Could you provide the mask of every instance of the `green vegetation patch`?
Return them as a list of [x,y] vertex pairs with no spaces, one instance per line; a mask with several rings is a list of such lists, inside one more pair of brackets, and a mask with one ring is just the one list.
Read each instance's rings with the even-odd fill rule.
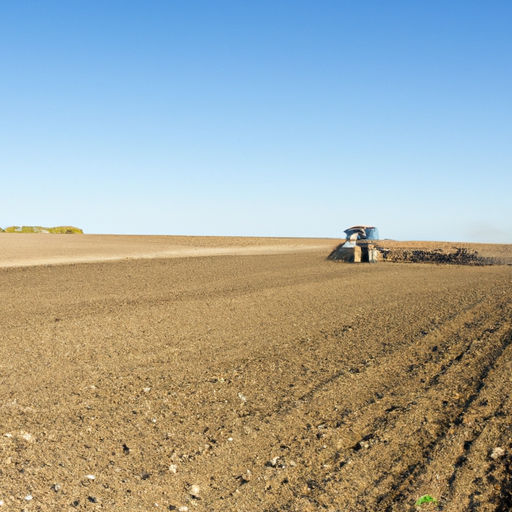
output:
[[15,233],[40,233],[63,234],[84,234],[82,229],[71,226],[46,227],[38,226],[12,226],[5,229],[5,230],[0,228],[0,232]]
[[416,501],[415,505],[418,506],[426,504],[431,504],[435,506],[438,504],[437,499],[432,496],[428,494],[422,496]]

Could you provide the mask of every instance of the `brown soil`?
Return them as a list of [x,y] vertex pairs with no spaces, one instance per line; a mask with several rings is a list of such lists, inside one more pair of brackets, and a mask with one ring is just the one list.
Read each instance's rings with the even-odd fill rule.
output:
[[125,259],[143,259],[232,255],[267,254],[278,254],[331,249],[335,242],[331,239],[232,237],[163,236],[111,235],[62,235],[7,233],[1,233],[0,238],[0,267],[27,266],[47,264],[51,265],[103,261],[117,261]]
[[[444,511],[506,511],[512,509],[512,270],[510,266],[457,266],[407,263],[351,264],[324,261],[335,241],[269,240],[249,243],[250,247],[280,246],[282,254],[234,254],[221,256],[176,257],[38,266],[24,241],[17,254],[12,243],[10,264],[0,271],[0,496],[6,510],[123,510],[256,511],[414,511],[417,498],[430,493]],[[236,239],[205,239],[206,248],[239,248]],[[43,235],[64,259],[57,246],[85,236]],[[121,246],[117,257],[138,256],[145,251]],[[69,259],[89,256],[95,251],[75,248]],[[152,237],[141,238],[140,243],[152,244]],[[433,505],[421,505],[418,510],[431,510]]]

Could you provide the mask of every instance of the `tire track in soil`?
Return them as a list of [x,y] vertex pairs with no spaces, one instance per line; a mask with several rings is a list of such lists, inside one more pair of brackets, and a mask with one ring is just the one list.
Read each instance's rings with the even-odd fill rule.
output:
[[[431,458],[429,454],[436,451],[439,444],[443,442],[449,429],[462,424],[466,415],[477,398],[479,398],[481,391],[487,381],[489,373],[507,348],[510,343],[510,331],[501,338],[502,342],[498,343],[498,346],[489,352],[482,360],[485,365],[480,373],[477,377],[472,379],[472,386],[476,381],[476,388],[474,393],[469,396],[463,403],[459,413],[455,418],[451,418],[449,423],[445,423],[445,428],[439,433],[437,438],[427,446],[422,447],[423,453],[427,455],[426,462],[428,464]],[[415,480],[426,470],[422,464],[416,464],[408,467],[406,471],[399,477],[393,487],[394,493],[387,493],[385,496],[388,505],[386,510],[394,510],[409,509],[410,506],[401,507],[400,505],[405,499],[404,489],[415,487]],[[461,455],[454,462],[455,471],[446,479],[450,488],[451,488],[457,476],[457,467],[461,465],[467,459],[467,455]],[[474,439],[464,441],[463,445],[465,453],[470,449],[473,443]],[[440,375],[446,374],[446,368],[441,373],[435,376],[432,380],[437,385]],[[450,362],[450,366],[454,363],[462,360],[462,357],[458,356]],[[484,333],[493,333],[496,329],[487,329]],[[470,344],[468,350],[472,349]],[[446,458],[443,463],[446,464]]]
[[[321,392],[326,385],[334,383],[337,379],[350,374],[355,368],[356,372],[360,373],[359,369],[355,367],[359,364],[364,370],[365,366],[365,361],[356,364],[352,362],[348,371],[342,371],[330,376],[329,378],[317,384],[305,394],[301,396],[291,404],[288,402],[279,402],[276,407],[271,410],[266,412],[266,422],[271,424],[273,429],[276,423],[287,416],[294,410],[308,408],[311,401],[317,393]],[[446,324],[449,325],[457,317],[473,308],[483,301],[480,299],[454,315],[450,315]],[[234,483],[231,490],[227,494],[223,494],[222,499],[225,499],[233,495],[237,490],[238,484]],[[380,355],[384,358],[394,358],[394,352],[390,353],[389,349],[384,349]],[[425,337],[425,332],[422,327],[418,334],[413,336],[413,340],[420,340]],[[367,405],[373,404],[376,400],[372,399],[367,404],[363,404],[361,410],[365,409]],[[378,364],[378,358],[375,363]],[[346,412],[343,416],[347,416]],[[318,483],[314,484],[318,487]]]
[[[299,403],[298,405],[292,407],[288,404],[281,404],[277,409],[273,410],[270,414],[274,414],[279,417],[284,417],[287,415],[282,413],[285,411],[288,415],[291,409],[296,409],[297,407],[306,408],[311,404],[307,403]],[[240,492],[237,488],[238,484],[234,483],[232,487],[230,492],[226,493],[222,493],[222,499],[228,499],[231,497],[233,497],[235,492]],[[474,312],[468,317],[464,317],[464,321],[460,321],[471,328],[473,324],[478,323],[474,318]],[[446,371],[446,367],[449,367],[453,360],[460,361],[461,357],[460,358],[461,349],[459,346],[456,353],[459,354],[455,356],[450,360],[448,362],[442,370],[442,372]],[[460,314],[456,314],[451,316],[451,322],[446,323],[442,326],[443,332],[449,330],[452,326],[454,318],[462,316]],[[420,340],[420,341],[424,338],[428,338],[429,335],[424,332],[420,332],[418,335],[414,336],[414,340]],[[313,391],[317,393],[317,390],[321,390],[322,386],[326,386],[324,381],[323,383],[316,385]],[[464,311],[470,311],[472,307],[473,309],[482,301],[480,300],[471,305],[471,307],[467,307]],[[436,350],[436,365],[440,357],[440,353],[444,353],[443,350]],[[371,406],[376,400],[369,400],[367,404],[363,404],[363,408],[367,406]],[[278,418],[271,418],[272,421],[268,422],[273,424],[273,429],[275,426],[275,422],[280,420]],[[243,490],[246,492],[249,492],[245,490],[254,487],[251,485],[244,485]],[[318,488],[322,488],[318,483],[317,479],[313,485]],[[309,401],[313,398],[311,391],[307,395]],[[330,382],[335,382],[336,378],[333,379],[332,375],[328,380],[330,384]],[[322,414],[325,414],[325,411],[318,412],[318,417],[322,417]],[[411,369],[405,369],[403,373],[410,373]],[[437,343],[439,346],[439,341],[437,339],[430,344]],[[405,410],[408,405],[407,403],[401,408]],[[383,354],[388,357],[394,357],[387,353]],[[268,445],[272,445],[272,439],[266,444]],[[337,372],[340,374],[339,377],[341,379],[343,375],[341,374],[344,372]],[[260,452],[266,450],[264,449],[262,450],[260,446],[258,449]],[[297,452],[297,447],[295,446],[292,448]],[[347,418],[347,422],[352,420],[352,418]],[[379,416],[377,421],[382,423]],[[219,457],[223,458],[222,455],[219,451]],[[305,423],[300,418],[299,422]],[[433,358],[429,355],[428,360]],[[464,347],[465,350],[467,348],[467,344]],[[312,496],[310,499],[314,501]],[[337,377],[337,373],[334,377]],[[383,380],[386,382],[386,379]],[[223,502],[226,504],[228,503]],[[432,337],[432,335],[429,336]],[[340,426],[342,425],[337,425]],[[260,434],[261,436],[261,431]],[[296,403],[297,404],[297,400]]]
[[490,455],[495,447],[506,447],[506,453],[510,453],[512,433],[512,427],[509,420],[512,412],[512,405],[510,384],[512,372],[512,334],[509,330],[504,339],[504,349],[491,367],[483,370],[488,371],[472,401],[467,407],[463,417],[458,417],[451,428],[451,437],[448,443],[448,436],[441,440],[434,456],[430,458],[425,472],[416,484],[417,488],[434,489],[441,498],[440,509],[447,510],[500,510],[500,503],[507,503],[506,483],[508,479],[505,462],[498,456],[495,461]]
[[[310,401],[327,386],[334,383],[348,373],[360,373],[366,370],[366,360],[349,365],[349,368],[345,368],[333,374],[327,378],[314,385],[310,390],[298,397],[294,403],[284,402],[279,402],[275,408],[267,413],[267,417],[271,418],[275,415],[284,415],[288,414],[294,409]],[[476,301],[470,305],[451,315],[447,319],[443,324],[436,326],[430,334],[453,322],[459,317],[465,313],[474,309],[484,301],[484,297]],[[464,351],[456,357],[448,361],[447,366],[443,368],[441,372],[434,377],[434,379],[439,378],[454,361],[458,361],[462,358]],[[378,357],[390,357],[389,351],[384,350],[377,355],[374,364],[380,363]],[[425,336],[427,333],[423,330],[411,338],[413,343]],[[401,348],[394,349],[392,353],[400,352]],[[416,368],[408,368],[408,372],[412,371]],[[372,401],[364,406],[371,405],[375,401]],[[343,331],[346,329],[342,328],[339,330]],[[468,349],[465,346],[464,350]]]
[[[440,429],[433,438],[414,447],[415,458],[408,452],[407,457],[410,461],[402,471],[398,474],[390,469],[376,468],[382,475],[375,481],[374,477],[372,486],[373,490],[379,485],[385,485],[387,480],[387,492],[376,497],[372,497],[365,491],[359,492],[357,503],[344,503],[342,510],[352,510],[346,507],[354,506],[353,510],[367,510],[375,505],[393,510],[390,506],[395,502],[399,503],[404,490],[423,470],[424,460],[428,460],[428,456],[445,436],[451,424],[456,424],[460,422],[473,402],[477,399],[482,386],[478,382],[485,380],[494,365],[510,341],[510,332],[499,336],[499,342],[494,344],[487,354],[482,355],[479,360],[487,364],[478,375],[467,375],[464,383],[467,393],[476,389],[469,397],[444,417]],[[461,329],[470,329],[465,339],[462,335],[463,341],[462,346],[457,346],[457,354],[446,362],[438,373],[431,377],[429,382],[422,388],[422,393],[437,393],[439,389],[450,384],[443,382],[452,379],[451,370],[454,366],[462,366],[465,362],[466,354],[470,352],[474,343],[471,338],[483,336],[491,337],[498,330],[495,323],[491,325],[484,321],[488,312],[488,308],[473,313],[480,318],[472,322],[465,321]],[[397,407],[392,405],[386,409],[373,413],[374,421],[360,421],[359,430],[373,432],[362,437],[359,442],[377,443],[389,424],[394,418],[384,413],[398,411]],[[319,475],[308,480],[313,486],[307,496],[308,501],[318,507],[328,507],[329,505],[315,498],[315,494],[327,494],[332,496],[334,484],[338,483],[341,478],[326,477],[316,470]],[[349,463],[355,463],[348,450],[342,454],[338,450],[333,458],[338,462],[338,471]],[[394,456],[388,457],[396,464],[405,457],[399,450],[395,450]],[[356,454],[363,454],[368,453],[356,442],[350,449]],[[416,405],[414,402],[406,403],[402,410],[406,413]],[[433,399],[428,399],[425,404],[424,411],[432,407]],[[329,489],[322,486],[321,481],[332,482]],[[301,495],[300,485],[295,485],[295,495]],[[359,461],[363,464],[368,464],[367,457],[362,456]],[[470,364],[472,368],[478,368],[478,364],[471,360]],[[444,330],[449,330],[453,320],[444,326]],[[334,384],[339,377],[329,379],[329,384]],[[484,323],[475,332],[475,323]],[[306,456],[308,450],[303,447],[302,452]],[[371,407],[375,403],[367,403],[366,408]],[[451,340],[445,338],[445,344],[449,344]],[[323,463],[330,458],[325,456]],[[479,346],[474,352],[482,350]],[[397,387],[404,383],[397,382]],[[298,451],[294,446],[294,454]],[[397,438],[403,437],[398,433]],[[308,394],[309,400],[313,396]],[[416,417],[421,413],[416,412]],[[372,376],[373,381],[377,377]],[[285,506],[282,510],[288,510]],[[364,413],[364,408],[360,411]],[[438,348],[437,353],[441,352]]]
[[[504,341],[499,342],[496,347],[489,351],[481,360],[485,365],[480,374],[470,379],[470,385],[475,392],[468,397],[457,409],[459,412],[457,416],[449,415],[444,421],[443,429],[438,434],[437,438],[428,444],[420,446],[421,452],[429,463],[431,453],[435,451],[439,443],[443,441],[449,429],[462,424],[465,417],[474,401],[479,397],[481,390],[485,384],[489,373],[510,343],[510,332],[499,338]],[[416,479],[425,471],[424,464],[420,463],[415,463],[408,466],[404,472],[395,478],[395,482],[392,487],[392,492],[388,492],[377,500],[381,506],[387,505],[386,510],[401,510],[400,504],[405,500],[404,490],[414,488]],[[438,386],[440,376],[447,374],[446,367],[432,379],[433,385]],[[463,357],[458,356],[449,362],[449,368],[456,362],[462,364]],[[464,449],[467,450],[471,447],[472,441],[464,441]],[[455,480],[455,473],[447,478],[449,484]],[[493,328],[485,330],[483,334],[496,332]],[[461,463],[462,458],[458,457],[454,467]],[[445,380],[449,380],[449,373]],[[468,351],[472,349],[470,344]],[[467,389],[466,394],[471,391]],[[406,510],[410,507],[404,506]]]
[[[393,492],[389,492],[377,498],[377,502],[381,505],[392,502],[393,506],[388,506],[387,510],[393,510],[395,505],[403,500],[403,491],[404,487],[410,487],[415,478],[423,471],[422,464],[416,462],[409,465],[404,472],[394,478],[394,483],[392,487]],[[469,397],[463,404],[458,415],[453,420],[453,413],[446,418],[443,423],[443,429],[438,433],[438,437],[428,444],[418,447],[418,451],[426,456],[428,462],[429,457],[428,454],[434,451],[439,441],[443,439],[446,434],[448,428],[452,423],[458,425],[472,403],[477,398],[478,392]],[[441,376],[447,374],[447,370],[454,364],[462,360],[461,354],[449,361],[447,365],[443,367],[441,371],[432,378],[430,384],[438,387],[439,380]],[[502,351],[503,346],[487,356],[491,359],[491,365]],[[489,368],[485,368],[478,378],[472,380],[485,380]],[[470,344],[467,349],[470,350],[472,344]],[[376,486],[380,483],[377,479]],[[428,391],[431,386],[425,390]],[[409,410],[409,407],[404,410]]]
[[[472,406],[477,399],[481,397],[481,391],[486,384],[489,376],[495,365],[512,343],[512,334],[510,330],[504,337],[503,342],[485,358],[485,365],[477,379],[478,383],[475,390],[463,404],[458,415],[448,423],[436,439],[423,449],[423,453],[428,454],[436,451],[440,444],[444,442],[449,429],[463,425],[465,416],[469,413]],[[417,488],[416,480],[426,471],[426,466],[431,462],[431,457],[427,456],[425,465],[419,464],[411,467],[397,479],[396,489],[393,485],[393,493],[387,493],[378,504],[386,504],[386,512],[391,512],[397,510],[413,510],[411,506],[404,503],[407,498],[411,498],[410,493],[406,493],[406,489]],[[483,431],[484,424],[474,430],[474,437],[463,442],[463,454],[459,455],[452,463],[453,470],[446,480],[448,488],[447,492],[443,497],[444,501],[449,501],[453,491],[456,480],[460,470],[470,457],[471,446]],[[495,415],[499,415],[503,405],[503,401],[493,413]],[[442,463],[447,463],[446,457]],[[440,509],[445,509],[442,504]],[[467,510],[462,508],[458,510]]]

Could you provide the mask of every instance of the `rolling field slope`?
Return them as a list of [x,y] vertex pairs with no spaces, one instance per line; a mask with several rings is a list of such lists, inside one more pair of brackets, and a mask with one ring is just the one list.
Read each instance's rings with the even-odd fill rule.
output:
[[[7,510],[134,510],[261,511],[414,511],[416,499],[427,493],[436,498],[441,511],[506,511],[512,508],[512,267],[505,265],[480,267],[408,263],[348,264],[325,261],[329,242],[303,241],[309,249],[294,248],[291,240],[283,254],[244,253],[51,265],[4,265],[0,272],[0,497]],[[421,505],[418,510],[431,510],[433,505]]]

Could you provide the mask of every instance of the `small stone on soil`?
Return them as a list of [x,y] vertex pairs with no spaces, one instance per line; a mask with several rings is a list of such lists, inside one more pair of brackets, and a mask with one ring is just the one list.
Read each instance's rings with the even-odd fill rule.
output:
[[505,451],[504,449],[500,447],[495,447],[497,448],[494,448],[490,456],[491,458],[495,460],[504,456],[505,455]]
[[192,485],[190,488],[189,493],[192,497],[197,498],[199,497],[200,489],[201,488],[197,485]]
[[25,440],[29,442],[32,442],[33,440],[33,436],[30,434],[26,432],[22,432],[21,437]]

